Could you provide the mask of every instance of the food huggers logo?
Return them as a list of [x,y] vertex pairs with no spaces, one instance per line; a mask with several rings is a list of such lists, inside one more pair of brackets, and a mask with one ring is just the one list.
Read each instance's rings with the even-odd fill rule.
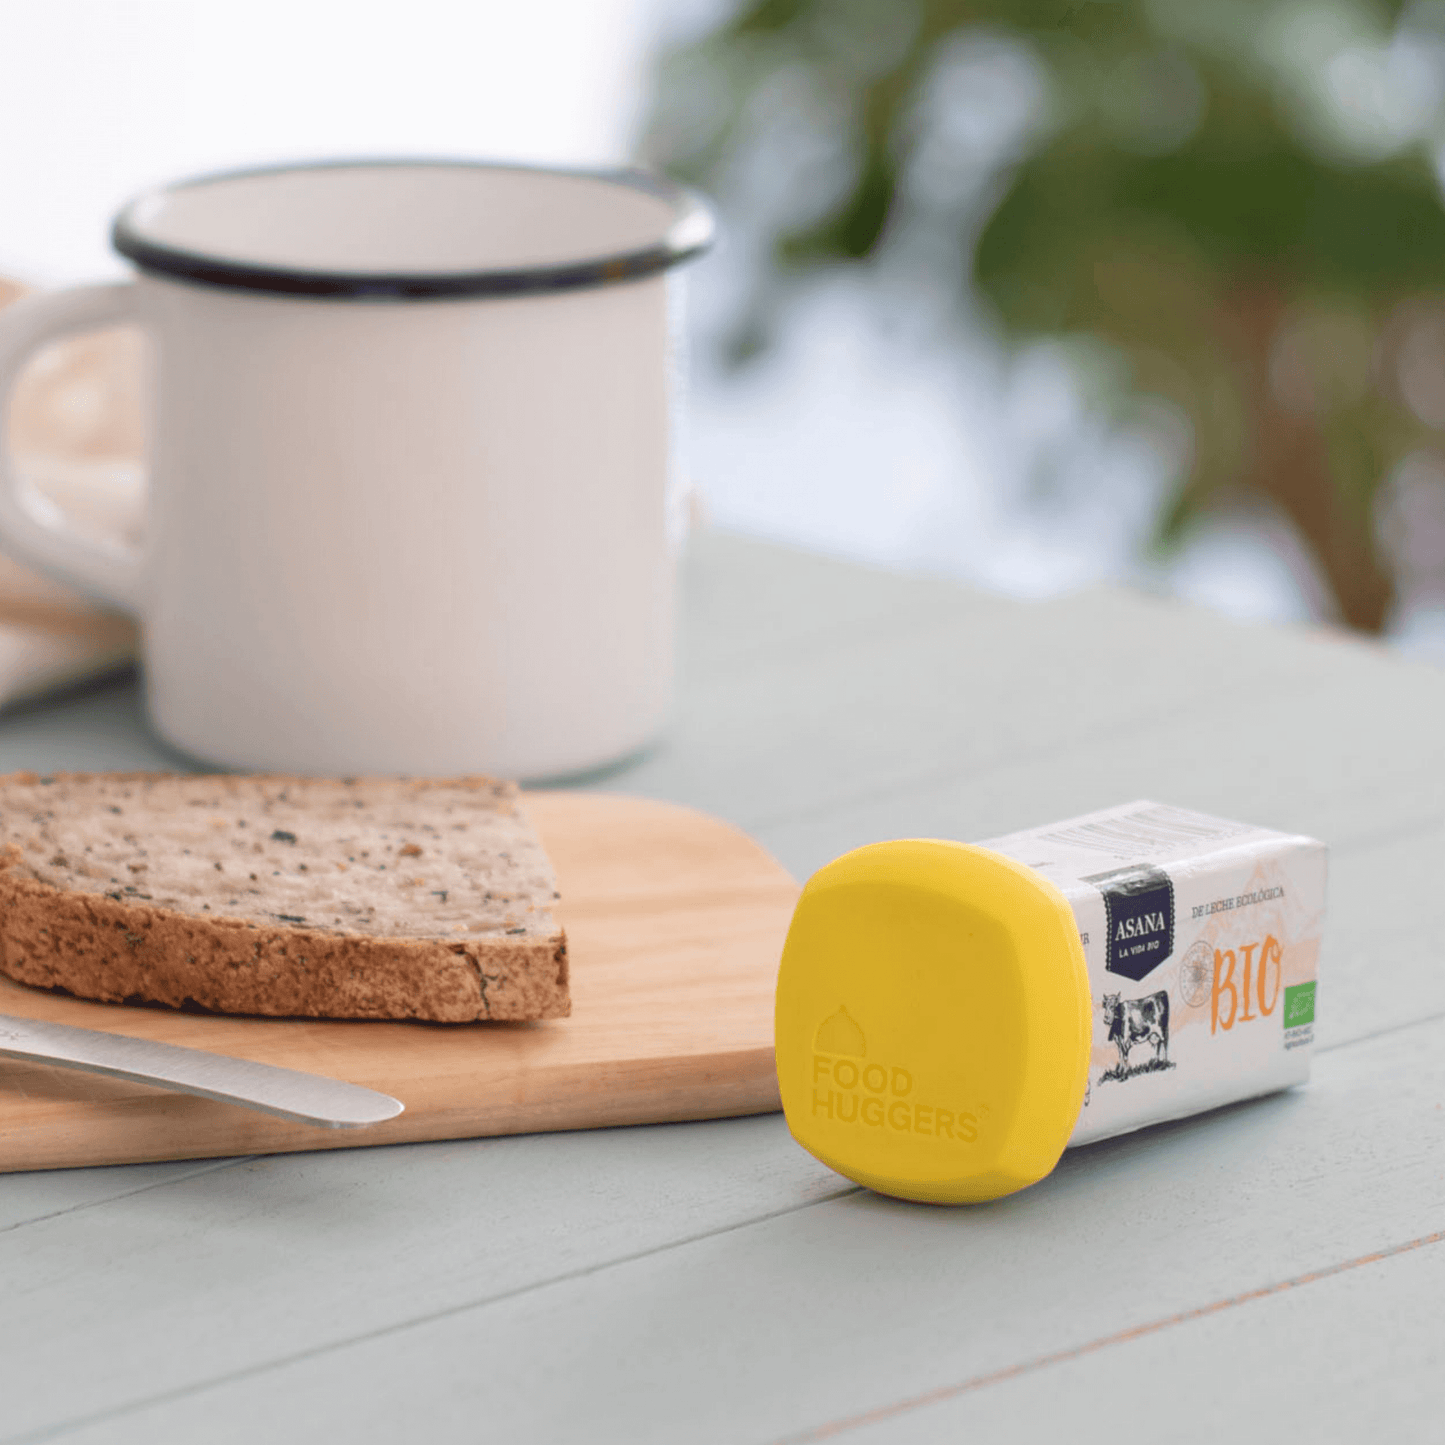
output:
[[811,1114],[839,1123],[871,1127],[971,1144],[978,1140],[978,1117],[972,1111],[921,1102],[914,1097],[914,1076],[905,1068],[868,1060],[864,1031],[842,1006],[817,1028],[812,1066]]

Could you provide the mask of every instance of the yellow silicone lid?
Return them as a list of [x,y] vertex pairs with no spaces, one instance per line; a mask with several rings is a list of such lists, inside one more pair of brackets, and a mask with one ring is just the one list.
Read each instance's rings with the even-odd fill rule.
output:
[[946,841],[904,840],[868,845],[829,863],[808,881],[797,905],[780,964],[775,1013],[776,1064],[783,1107],[792,1134],[809,1151],[843,1175],[880,1192],[914,1200],[954,1203],[992,1199],[1035,1183],[1055,1167],[1082,1108],[1091,1042],[1092,1014],[1087,969],[1073,913],[1059,889],[1034,870],[989,850]]

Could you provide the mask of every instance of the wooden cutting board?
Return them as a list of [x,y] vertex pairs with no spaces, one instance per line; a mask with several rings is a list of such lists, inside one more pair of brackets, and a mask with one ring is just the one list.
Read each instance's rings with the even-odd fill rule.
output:
[[743,1115],[779,1109],[772,1050],[772,1007],[777,962],[799,888],[753,840],[714,818],[675,805],[601,794],[529,793],[526,804],[554,862],[563,896],[560,913],[569,938],[573,1015],[565,1021],[447,1025],[228,1018],[86,1002],[30,989],[0,977],[0,1012],[150,1038],[336,1077],[392,1094],[406,1105],[404,1114],[386,1124],[358,1130],[315,1129],[233,1106],[58,1068],[0,1060],[0,1172],[354,1146]]

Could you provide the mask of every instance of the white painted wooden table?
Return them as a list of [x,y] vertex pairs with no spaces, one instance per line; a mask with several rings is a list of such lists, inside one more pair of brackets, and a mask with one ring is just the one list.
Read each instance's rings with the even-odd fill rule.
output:
[[[989,1206],[953,1210],[901,1204],[852,1188],[793,1145],[780,1118],[0,1178],[0,1439],[106,1442],[377,1441],[865,1442],[1064,1439],[1445,1441],[1445,673],[1327,634],[1245,627],[1116,592],[1030,607],[712,536],[696,546],[687,583],[692,624],[682,714],[666,748],[604,786],[676,799],[719,813],[753,832],[801,877],[847,846],[894,834],[983,837],[1143,795],[1324,837],[1334,852],[1314,1081],[1305,1089],[1075,1152],[1040,1186]],[[146,735],[127,684],[0,719],[0,767],[153,767],[171,762]]]

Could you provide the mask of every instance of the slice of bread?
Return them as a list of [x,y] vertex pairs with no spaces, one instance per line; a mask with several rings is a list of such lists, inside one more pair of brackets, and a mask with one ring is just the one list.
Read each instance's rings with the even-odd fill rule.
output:
[[129,773],[0,777],[0,969],[20,982],[100,1000],[190,1006],[236,1014],[447,1021],[526,1020],[567,1016],[570,1011],[566,938],[549,913],[558,896],[551,866],[510,784],[479,777],[450,780],[346,779]]

